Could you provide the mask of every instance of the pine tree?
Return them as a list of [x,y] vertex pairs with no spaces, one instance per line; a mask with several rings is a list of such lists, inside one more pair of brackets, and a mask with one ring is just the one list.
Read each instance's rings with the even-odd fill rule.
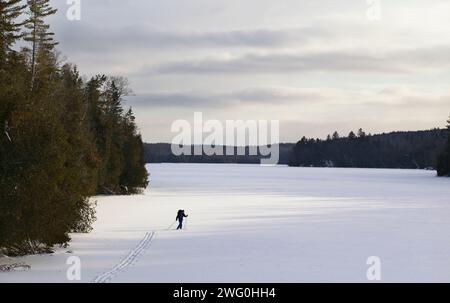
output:
[[131,107],[124,116],[123,125],[124,129],[125,139],[123,151],[124,155],[123,156],[125,165],[120,180],[121,185],[125,188],[125,193],[137,193],[139,188],[145,188],[148,184],[147,180],[148,176],[147,170],[145,169],[144,152],[144,147],[141,136],[137,133],[137,129],[134,116]]
[[120,124],[122,120],[122,116],[123,110],[121,105],[122,99],[121,90],[113,78],[109,78],[106,82],[102,95],[103,97],[100,103],[101,109],[100,126],[101,134],[97,134],[104,138],[99,147],[100,152],[103,162],[102,168],[100,170],[100,192],[111,193],[120,193],[120,177],[123,170],[123,153],[122,155],[123,142]]
[[67,64],[61,68],[60,80],[55,92],[55,99],[62,101],[62,111],[60,117],[65,130],[67,140],[71,147],[66,153],[66,169],[64,172],[66,180],[61,186],[66,194],[66,201],[72,201],[65,212],[71,216],[67,219],[72,225],[72,230],[79,232],[86,232],[90,230],[90,224],[95,218],[95,213],[93,209],[93,205],[88,201],[88,197],[96,193],[99,162],[93,134],[88,123],[88,104],[86,101],[84,93],[84,84],[80,77],[77,68]]
[[361,127],[358,131],[358,137],[360,138],[364,138],[366,137],[366,133],[364,132],[362,128]]
[[22,36],[21,29],[22,23],[17,20],[26,6],[21,4],[22,0],[0,0],[0,69],[3,70],[6,63],[6,56],[9,51],[11,51],[11,46]]
[[349,139],[352,140],[356,138],[356,134],[352,131],[351,131],[348,136]]
[[34,90],[40,60],[42,65],[42,69],[45,69],[46,61],[50,57],[52,57],[54,48],[58,43],[53,40],[54,33],[49,31],[50,26],[45,22],[45,18],[54,14],[58,11],[52,8],[49,3],[50,0],[27,0],[28,8],[28,14],[29,18],[25,21],[25,26],[27,30],[24,40],[31,43],[30,57],[31,73],[31,86]]
[[335,140],[339,139],[340,137],[339,133],[336,131],[335,131],[332,136],[332,139]]
[[14,104],[9,100],[12,93],[11,89],[14,84],[12,80],[13,76],[11,69],[13,69],[14,62],[10,62],[8,66],[8,56],[10,61],[15,61],[16,58],[11,58],[13,53],[11,48],[20,37],[21,39],[21,28],[22,24],[17,20],[26,6],[21,4],[21,0],[0,0],[0,85],[0,100],[2,101],[0,105],[0,125],[2,139],[0,141],[3,145],[3,140],[11,141],[9,133],[9,124],[8,117]]

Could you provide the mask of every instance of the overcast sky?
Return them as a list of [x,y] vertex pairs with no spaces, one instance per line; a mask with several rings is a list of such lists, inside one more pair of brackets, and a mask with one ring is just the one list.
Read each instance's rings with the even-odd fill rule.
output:
[[365,0],[82,0],[81,21],[67,21],[66,16],[66,0],[53,0],[53,4],[60,9],[58,15],[51,19],[52,28],[60,42],[59,48],[68,61],[76,63],[85,76],[101,73],[128,76],[136,96],[128,98],[127,103],[133,106],[144,140],[148,142],[170,142],[173,136],[170,130],[172,122],[177,119],[193,120],[193,111],[203,111],[205,119],[280,120],[281,142],[295,142],[302,136],[322,138],[336,130],[343,134],[361,127],[368,132],[375,133],[397,130],[413,130],[443,127],[450,113],[450,0],[381,0],[381,19],[376,21],[368,17],[369,6]]

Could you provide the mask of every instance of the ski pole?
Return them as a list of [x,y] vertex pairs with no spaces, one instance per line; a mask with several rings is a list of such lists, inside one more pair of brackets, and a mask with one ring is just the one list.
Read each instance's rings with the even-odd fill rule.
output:
[[176,222],[176,219],[168,228],[167,230],[171,230],[171,229]]

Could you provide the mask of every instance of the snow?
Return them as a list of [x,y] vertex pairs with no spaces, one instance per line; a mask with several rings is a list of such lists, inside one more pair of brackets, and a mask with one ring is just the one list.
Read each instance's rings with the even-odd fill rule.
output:
[[[148,167],[151,174],[151,183],[144,195],[124,197],[98,197],[98,219],[91,234],[75,234],[69,248],[59,249],[52,255],[29,256],[21,258],[0,258],[0,264],[23,262],[32,266],[31,270],[5,273],[0,273],[0,282],[71,282],[66,277],[67,259],[73,255],[81,259],[81,282],[335,282],[367,282],[367,260],[371,255],[381,258],[382,282],[450,282],[450,179],[436,177],[433,171],[411,170],[313,168],[293,168],[282,166],[190,164],[153,164]],[[175,218],[178,209],[185,209],[188,215],[186,231],[167,230]]]

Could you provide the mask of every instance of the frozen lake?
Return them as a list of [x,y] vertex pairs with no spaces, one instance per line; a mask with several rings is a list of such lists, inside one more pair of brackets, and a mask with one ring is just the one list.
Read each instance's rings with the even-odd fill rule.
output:
[[[59,249],[55,254],[6,260],[0,262],[25,261],[33,267],[28,272],[0,273],[0,282],[73,282],[66,279],[67,258],[73,256],[81,260],[81,282],[116,282],[366,282],[367,260],[370,256],[380,257],[382,282],[450,282],[450,179],[435,178],[435,172],[416,170],[348,169],[268,167],[253,165],[169,164],[153,164],[148,166],[151,173],[151,185],[144,195],[125,197],[98,197],[98,220],[92,233],[85,235],[73,235],[73,241],[68,249]],[[169,230],[178,209],[185,209],[188,215],[187,230],[179,231]]]

